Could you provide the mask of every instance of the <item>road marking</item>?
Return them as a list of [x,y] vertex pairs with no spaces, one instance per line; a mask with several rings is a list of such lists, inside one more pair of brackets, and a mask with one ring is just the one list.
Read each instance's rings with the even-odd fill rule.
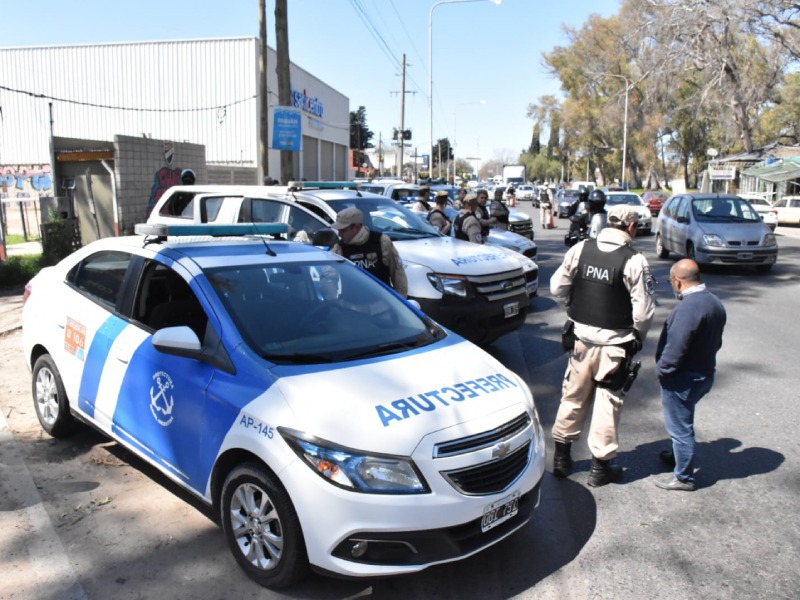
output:
[[[42,499],[24,461],[16,440],[10,430],[4,416],[0,410],[0,486],[5,492],[9,506],[0,506],[0,510],[5,515],[2,520],[15,519],[14,526],[4,525],[0,538],[4,552],[12,555],[3,557],[5,563],[18,564],[27,572],[14,574],[13,589],[4,590],[12,578],[5,576],[6,583],[0,586],[0,596],[9,597],[5,592],[18,597],[43,598],[49,597],[61,600],[87,600],[87,595],[78,581],[62,544],[44,507]],[[29,562],[26,566],[22,557],[13,557],[15,549],[23,549]]]

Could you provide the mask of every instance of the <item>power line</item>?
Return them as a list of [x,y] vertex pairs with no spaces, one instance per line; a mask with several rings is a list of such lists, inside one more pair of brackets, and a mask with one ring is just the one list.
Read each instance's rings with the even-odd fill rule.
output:
[[11,92],[31,96],[29,97],[51,100],[81,106],[135,112],[173,113],[201,112],[226,110],[230,107],[255,99],[258,96],[254,95],[230,103],[208,107],[166,109],[154,108],[140,108],[109,105],[62,98],[45,94],[12,88],[0,84],[0,89]]

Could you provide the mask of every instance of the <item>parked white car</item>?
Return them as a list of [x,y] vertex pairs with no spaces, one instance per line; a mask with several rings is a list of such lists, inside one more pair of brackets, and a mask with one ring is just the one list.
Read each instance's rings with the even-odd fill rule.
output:
[[785,196],[773,204],[773,208],[777,211],[777,222],[781,225],[796,225],[800,224],[800,196]]
[[630,205],[636,208],[639,215],[639,220],[637,228],[637,234],[649,235],[652,230],[652,216],[649,208],[638,194],[631,192],[606,192],[606,210],[612,206],[623,204]]
[[768,225],[773,232],[778,224],[778,210],[770,204],[766,199],[759,197],[748,197],[743,195],[742,197],[745,198],[759,215],[764,223]]

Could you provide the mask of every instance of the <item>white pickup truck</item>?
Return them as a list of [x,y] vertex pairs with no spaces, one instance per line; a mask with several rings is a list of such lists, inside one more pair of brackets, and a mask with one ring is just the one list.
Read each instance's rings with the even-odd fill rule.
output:
[[330,226],[337,212],[356,205],[364,214],[365,224],[370,230],[386,233],[392,240],[404,264],[408,280],[408,297],[417,302],[423,311],[440,323],[475,343],[488,344],[522,326],[530,306],[530,299],[538,291],[538,266],[529,258],[507,249],[474,244],[439,234],[425,219],[384,196],[347,189],[306,188],[299,186],[181,186],[170,188],[159,200],[148,219],[148,224],[278,222],[288,223],[290,240],[304,232],[298,239],[308,240],[319,230]]

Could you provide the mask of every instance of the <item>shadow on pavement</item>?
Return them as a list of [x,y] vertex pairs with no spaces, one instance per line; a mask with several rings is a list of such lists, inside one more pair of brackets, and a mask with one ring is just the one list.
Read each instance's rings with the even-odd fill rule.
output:
[[[776,470],[785,460],[785,455],[763,447],[751,447],[733,451],[742,446],[742,442],[732,438],[722,438],[711,442],[697,442],[695,449],[695,465],[698,488],[710,487],[722,480],[744,479],[751,476],[764,474]],[[619,463],[626,468],[623,484],[646,478],[652,475],[670,471],[669,468],[662,464],[658,456],[660,451],[672,448],[670,441],[667,439],[640,445],[631,451],[620,453]]]

